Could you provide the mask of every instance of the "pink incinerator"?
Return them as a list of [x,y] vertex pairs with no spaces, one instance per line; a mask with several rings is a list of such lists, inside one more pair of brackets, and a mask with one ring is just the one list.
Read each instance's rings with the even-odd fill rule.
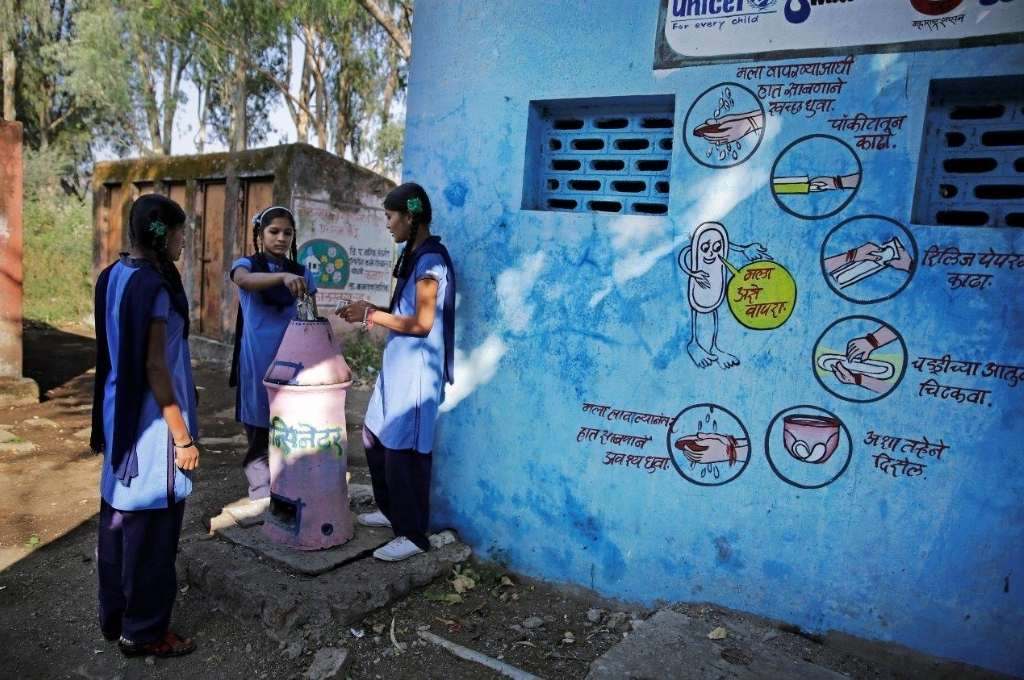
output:
[[353,538],[353,528],[347,486],[347,438],[345,414],[346,389],[351,385],[351,372],[344,359],[335,349],[330,323],[321,318],[314,320],[294,320],[290,322],[274,360],[264,378],[270,404],[270,443],[271,503],[263,526],[265,534],[274,541],[302,550],[315,550],[340,545]]

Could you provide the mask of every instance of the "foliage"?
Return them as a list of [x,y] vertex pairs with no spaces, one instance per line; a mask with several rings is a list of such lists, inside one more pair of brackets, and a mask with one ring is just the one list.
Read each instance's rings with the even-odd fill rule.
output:
[[356,376],[364,380],[374,380],[381,367],[383,350],[382,344],[366,333],[353,333],[342,342],[342,352],[350,368]]
[[[91,263],[92,255],[92,227],[91,210],[88,202],[74,198],[62,198],[60,188],[48,188],[41,182],[34,185],[39,188],[26,193],[23,214],[24,315],[26,319],[57,325],[82,322],[90,317],[92,310]],[[48,175],[53,156],[30,151],[25,158],[26,187],[29,178]]]

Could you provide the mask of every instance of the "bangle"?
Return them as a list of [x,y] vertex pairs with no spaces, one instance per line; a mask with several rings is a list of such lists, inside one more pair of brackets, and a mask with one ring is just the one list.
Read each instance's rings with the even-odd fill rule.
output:
[[865,337],[865,338],[872,347],[873,349],[877,349],[879,347],[879,343],[873,334],[869,332]]
[[856,255],[856,248],[852,248],[846,252],[846,262],[851,262],[855,259]]
[[858,386],[862,386],[863,375],[858,372],[852,372],[855,384]]
[[844,189],[847,188],[843,186],[842,176],[838,175],[833,178],[837,189]]
[[189,441],[184,444],[173,443],[174,448],[179,449],[186,449],[197,445],[194,439],[190,437]]

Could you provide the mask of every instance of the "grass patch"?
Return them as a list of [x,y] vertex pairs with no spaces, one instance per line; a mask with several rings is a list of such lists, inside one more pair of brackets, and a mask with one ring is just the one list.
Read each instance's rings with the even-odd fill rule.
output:
[[92,221],[90,204],[72,196],[52,195],[48,192],[26,197],[24,204],[24,245],[23,254],[24,276],[24,315],[27,320],[55,325],[83,322],[92,316],[91,262],[92,258]]
[[369,381],[375,379],[377,374],[380,370],[382,362],[383,347],[382,343],[373,340],[367,333],[354,333],[343,340],[342,349],[346,362],[358,378]]

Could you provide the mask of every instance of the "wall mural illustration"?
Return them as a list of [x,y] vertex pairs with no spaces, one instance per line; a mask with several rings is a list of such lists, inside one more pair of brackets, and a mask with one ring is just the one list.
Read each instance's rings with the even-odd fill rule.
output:
[[857,402],[875,401],[888,395],[901,381],[906,370],[907,349],[902,338],[889,324],[869,316],[851,316],[834,321],[819,337],[814,348],[812,367],[816,379],[827,391],[843,400]]
[[788,214],[804,219],[819,219],[835,215],[844,209],[855,197],[861,186],[863,169],[859,158],[850,145],[832,136],[815,134],[802,137],[787,145],[775,160],[771,175],[771,190],[777,204]]
[[[697,227],[692,234],[690,244],[681,250],[677,257],[678,266],[687,276],[687,300],[690,307],[690,339],[687,345],[687,352],[697,367],[706,368],[716,362],[725,369],[739,365],[739,358],[721,349],[718,344],[720,321],[719,309],[726,297],[730,274],[739,272],[727,259],[730,253],[744,257],[750,262],[771,259],[764,245],[755,242],[746,245],[731,243],[725,226],[717,222],[705,222]],[[698,339],[698,316],[711,315],[713,325],[710,340],[703,343]]]
[[906,288],[915,273],[918,257],[917,244],[912,234],[900,223],[890,218],[877,215],[865,215],[845,220],[832,229],[823,241],[821,259],[822,270],[827,284],[841,297],[853,303],[874,303],[890,299]]
[[751,90],[738,83],[724,82],[711,87],[696,98],[687,113],[682,130],[683,143],[693,159],[702,165],[714,168],[726,168],[738,165],[751,157],[760,145],[764,134],[765,113],[763,103]]
[[750,460],[750,439],[746,427],[733,413],[718,405],[709,403],[691,405],[679,412],[670,425],[667,435],[667,450],[678,473],[687,481],[702,486],[718,486],[734,480],[742,474]]
[[770,466],[777,476],[788,484],[806,489],[822,488],[837,480],[848,468],[852,455],[852,438],[845,424],[837,415],[819,407],[808,405],[789,407],[775,415],[769,425],[765,435],[764,450]]

